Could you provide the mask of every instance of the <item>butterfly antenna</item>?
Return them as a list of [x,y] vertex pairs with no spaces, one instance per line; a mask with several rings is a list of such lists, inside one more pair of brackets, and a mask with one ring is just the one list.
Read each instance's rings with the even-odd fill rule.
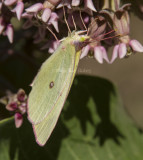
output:
[[74,18],[73,14],[72,16],[73,23],[74,25],[75,30],[76,32],[77,28]]
[[102,35],[104,35],[104,36],[117,31],[114,30],[112,30],[108,32]]
[[92,41],[91,39],[90,43],[103,41],[104,40],[111,39],[116,37],[120,37],[122,35],[118,34],[120,35],[117,35],[105,38],[99,40],[97,39]]
[[67,26],[69,32],[71,33],[71,30],[67,21],[66,17],[65,8],[63,4],[63,7],[64,19]]
[[80,13],[80,17],[83,25],[86,31],[87,31],[87,28],[83,20],[81,13],[81,11],[79,11]]
[[59,41],[59,40],[54,32],[47,26],[47,28],[57,41]]
[[122,35],[118,34],[120,35],[116,35],[111,37],[104,38],[99,41],[101,41],[114,38],[116,37],[120,37]]

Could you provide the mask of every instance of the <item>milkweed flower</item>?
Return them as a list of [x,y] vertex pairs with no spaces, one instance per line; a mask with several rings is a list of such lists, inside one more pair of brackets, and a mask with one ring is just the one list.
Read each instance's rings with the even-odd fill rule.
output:
[[[35,17],[36,19],[41,21],[45,27],[45,29],[47,24],[47,26],[49,25],[53,25],[53,26],[57,32],[59,32],[58,25],[58,16],[56,12],[53,12],[50,8],[49,9],[47,5],[48,5],[47,3],[41,4],[43,3],[37,3],[33,5],[26,9],[25,8],[26,13],[23,14],[24,19],[25,18],[28,18],[28,23],[30,20],[32,24],[32,21]],[[28,14],[27,15],[27,16],[24,15]],[[34,21],[33,24],[34,26]],[[29,18],[28,16],[29,14]]]
[[12,23],[11,25],[11,20],[14,16],[15,18],[15,12],[18,19],[19,21],[21,18],[21,16],[24,9],[24,3],[22,1],[14,0],[3,0],[0,4],[0,34],[1,34],[8,37],[10,43],[13,43],[14,31]]
[[24,29],[27,29],[33,26],[36,26],[38,28],[38,32],[33,36],[34,40],[34,43],[38,43],[42,42],[45,38],[47,33],[47,28],[51,27],[49,28],[52,30],[51,26],[53,26],[57,33],[58,31],[59,33],[58,20],[59,18],[57,13],[52,11],[51,6],[48,0],[48,4],[46,0],[44,3],[38,3],[34,4],[26,9],[25,10],[26,12],[22,14],[22,17],[27,19],[23,26]]
[[99,45],[95,45],[94,43],[94,46],[88,45],[83,48],[82,51],[80,59],[81,59],[86,56],[88,55],[89,51],[94,52],[94,57],[98,62],[102,64],[104,59],[105,60],[106,60],[107,63],[109,63],[109,61],[106,50],[103,46]]
[[[2,5],[5,4],[3,5],[7,6],[10,11],[16,13],[16,15],[19,21],[21,18],[21,16],[23,12],[24,8],[24,2],[23,4],[22,0],[21,1],[17,0],[3,0]],[[13,7],[14,5],[14,9]]]
[[22,127],[21,126],[23,122],[23,116],[26,112],[27,108],[27,97],[24,91],[25,90],[20,89],[19,90],[16,94],[8,93],[8,95],[7,96],[2,98],[0,101],[2,103],[7,106],[6,107],[6,108],[9,112],[14,114],[15,124],[16,128]]
[[101,44],[101,41],[104,37],[107,25],[107,23],[104,17],[100,16],[98,16],[97,21],[93,20],[90,26],[89,27],[89,32],[88,34],[91,39],[91,42],[82,49],[82,51],[80,59],[81,59],[88,55],[89,51],[92,52],[93,52],[94,57],[98,62],[102,64],[105,59],[108,64],[109,62],[109,61],[105,47],[104,48]]
[[[61,8],[62,6],[66,6],[70,9],[73,7],[71,6],[76,7],[80,5],[82,1],[80,0],[63,0],[65,1],[61,1],[61,2],[57,7],[57,8]],[[96,12],[96,10],[92,0],[85,0],[83,1],[84,5],[84,9],[88,9],[87,8],[95,12]]]
[[130,5],[131,4],[127,4],[117,10],[114,15],[113,20],[114,25],[113,26],[116,31],[116,34],[120,36],[119,39],[119,44],[115,45],[110,63],[114,63],[113,62],[118,56],[121,59],[125,57],[130,55],[133,52],[143,52],[143,47],[140,43],[140,42],[134,39],[130,39],[129,32],[130,34],[130,27],[129,29],[130,21],[129,16],[127,11]]

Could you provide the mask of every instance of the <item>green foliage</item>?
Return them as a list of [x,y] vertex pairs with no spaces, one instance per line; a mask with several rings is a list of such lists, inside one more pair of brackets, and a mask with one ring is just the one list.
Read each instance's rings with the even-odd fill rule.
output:
[[118,95],[114,86],[108,81],[100,78],[84,76],[78,76],[75,80],[71,90],[66,103],[57,125],[50,138],[46,145],[43,147],[38,146],[35,141],[34,136],[31,125],[26,119],[26,117],[23,125],[20,129],[16,129],[14,123],[14,119],[8,119],[0,122],[0,160],[59,160],[128,160],[143,160],[143,154],[142,150],[143,146],[143,136],[135,126],[124,111]]

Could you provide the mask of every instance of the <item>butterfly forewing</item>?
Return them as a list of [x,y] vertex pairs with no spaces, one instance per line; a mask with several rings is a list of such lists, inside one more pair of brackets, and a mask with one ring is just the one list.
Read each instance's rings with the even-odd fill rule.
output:
[[34,132],[36,139],[37,143],[42,146],[45,144],[51,134],[51,133],[53,130],[57,122],[59,116],[61,112],[63,106],[68,94],[74,78],[77,68],[79,61],[80,56],[80,52],[77,52],[75,56],[75,53],[73,53],[74,65],[71,72],[70,73],[68,77],[67,82],[62,93],[60,98],[58,100],[54,107],[45,119],[40,123],[36,125],[33,125]]
[[75,49],[74,45],[71,44],[72,39],[66,38],[64,41],[57,50],[42,66],[33,83],[32,90],[29,95],[28,104],[28,117],[30,121],[34,124],[37,124],[43,121],[45,118],[51,111],[57,102],[61,95],[69,78],[71,76],[74,64],[75,61],[73,57],[75,56]]

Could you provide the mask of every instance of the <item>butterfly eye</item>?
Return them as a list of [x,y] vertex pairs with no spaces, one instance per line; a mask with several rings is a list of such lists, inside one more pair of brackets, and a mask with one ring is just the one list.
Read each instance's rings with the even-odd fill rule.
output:
[[50,81],[49,88],[53,88],[54,86],[54,82],[52,81],[51,83]]

